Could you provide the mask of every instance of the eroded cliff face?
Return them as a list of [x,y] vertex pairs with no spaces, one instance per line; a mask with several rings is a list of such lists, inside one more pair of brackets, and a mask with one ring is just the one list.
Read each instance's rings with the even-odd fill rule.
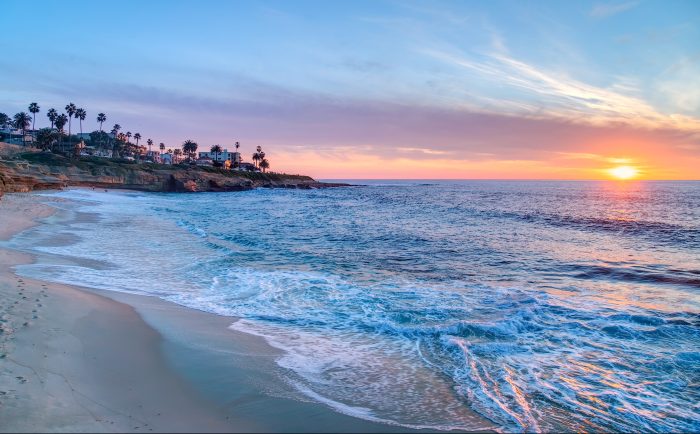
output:
[[25,192],[42,189],[58,189],[70,186],[84,186],[102,188],[119,188],[158,192],[241,191],[260,187],[269,188],[318,188],[339,186],[343,184],[320,183],[307,176],[275,174],[243,173],[208,168],[126,163],[94,158],[75,160],[47,153],[32,153],[9,160],[0,160],[0,192]]

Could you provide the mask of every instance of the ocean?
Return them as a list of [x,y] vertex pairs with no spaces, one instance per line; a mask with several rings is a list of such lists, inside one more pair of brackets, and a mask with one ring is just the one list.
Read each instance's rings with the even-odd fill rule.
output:
[[700,182],[403,181],[352,181],[357,187],[310,190],[265,189],[230,193],[164,194],[78,189],[46,194],[68,201],[51,203],[65,210],[12,240],[16,247],[41,254],[37,263],[18,267],[18,273],[54,281],[155,296],[189,307],[238,318],[230,328],[259,336],[283,352],[277,361],[282,376],[302,395],[357,417],[411,427],[473,429],[470,414],[475,411],[507,431],[700,431]]

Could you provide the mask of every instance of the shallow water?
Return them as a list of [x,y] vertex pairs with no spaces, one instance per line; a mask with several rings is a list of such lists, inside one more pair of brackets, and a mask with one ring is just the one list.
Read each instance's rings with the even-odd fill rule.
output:
[[[17,247],[60,256],[20,268],[20,273],[93,287],[154,295],[194,308],[243,318],[231,327],[261,336],[285,352],[278,362],[288,381],[305,395],[351,415],[409,426],[474,429],[471,409],[497,423],[504,431],[540,430],[613,431],[700,431],[700,182],[514,182],[496,181],[422,182],[368,182],[362,187],[320,190],[270,190],[209,194],[153,194],[75,190],[52,194],[79,201],[81,211],[97,213],[99,219],[83,219],[69,225],[57,218],[12,240]],[[72,242],[49,243],[59,233]],[[75,256],[92,262],[70,261]]]

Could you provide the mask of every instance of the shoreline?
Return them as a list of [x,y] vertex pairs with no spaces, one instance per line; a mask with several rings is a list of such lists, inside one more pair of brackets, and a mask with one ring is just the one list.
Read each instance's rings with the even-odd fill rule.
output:
[[[3,332],[0,343],[0,418],[3,422],[0,431],[146,431],[267,432],[294,431],[317,432],[408,432],[411,428],[369,421],[340,413],[321,403],[306,399],[280,377],[275,361],[280,353],[261,338],[228,329],[236,319],[195,310],[153,297],[46,282],[16,275],[13,266],[34,261],[34,256],[0,245],[0,293],[5,301],[1,308]],[[43,205],[36,194],[8,194],[0,200],[0,211],[9,223],[0,234],[1,242],[51,217],[51,206]]]

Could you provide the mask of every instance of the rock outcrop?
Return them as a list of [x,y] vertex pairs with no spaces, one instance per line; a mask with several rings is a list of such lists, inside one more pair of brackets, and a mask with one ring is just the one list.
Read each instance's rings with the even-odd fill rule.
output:
[[180,165],[172,166],[149,164],[136,164],[131,162],[94,158],[69,159],[55,154],[34,152],[19,155],[10,160],[0,160],[0,195],[4,192],[24,192],[43,189],[59,189],[71,186],[84,186],[100,188],[115,188],[159,192],[214,192],[247,190],[257,188],[299,188],[306,189],[343,186],[347,184],[320,183],[307,176],[228,171],[210,167],[201,167]]

